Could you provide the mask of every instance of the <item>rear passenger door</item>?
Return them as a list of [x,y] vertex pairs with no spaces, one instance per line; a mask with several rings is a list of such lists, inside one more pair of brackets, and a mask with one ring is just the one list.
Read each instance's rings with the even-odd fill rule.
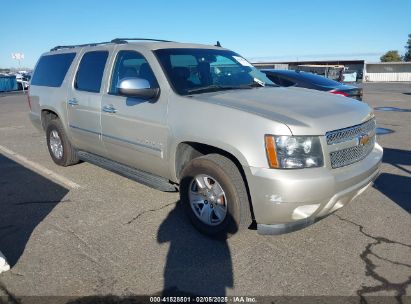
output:
[[100,122],[102,94],[101,93],[106,63],[109,56],[109,51],[105,50],[97,50],[95,51],[88,51],[84,52],[74,77],[74,81],[71,89],[69,89],[67,106],[68,110],[68,115],[69,127],[73,143],[77,148],[100,155],[105,156],[105,150],[101,138],[101,124]]

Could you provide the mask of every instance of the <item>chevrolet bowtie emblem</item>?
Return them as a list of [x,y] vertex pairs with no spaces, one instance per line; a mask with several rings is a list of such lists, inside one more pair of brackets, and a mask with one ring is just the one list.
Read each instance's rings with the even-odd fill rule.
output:
[[363,146],[367,144],[369,142],[370,138],[368,134],[362,134],[358,136],[358,145]]

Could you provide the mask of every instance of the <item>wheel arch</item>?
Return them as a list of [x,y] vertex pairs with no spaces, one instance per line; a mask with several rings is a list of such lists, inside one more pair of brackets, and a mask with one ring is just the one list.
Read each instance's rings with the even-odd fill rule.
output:
[[[192,141],[185,141],[179,143],[176,148],[174,161],[175,163],[175,169],[176,181],[179,182],[181,178],[181,174],[186,165],[193,159],[209,154],[219,154],[229,159],[235,164],[241,175],[245,185],[250,205],[249,207],[252,215],[252,219],[254,219],[253,205],[247,180],[243,167],[244,162],[246,163],[245,157],[241,155],[239,160],[239,157],[231,152],[216,146],[206,144]],[[241,163],[240,159],[243,161]]]
[[54,119],[59,118],[59,116],[56,111],[49,109],[42,109],[41,112],[41,124],[44,131],[45,131],[49,122]]
[[211,145],[193,141],[185,141],[179,143],[176,148],[174,156],[175,172],[176,179],[179,180],[180,179],[180,175],[185,166],[193,159],[201,156],[213,153],[219,154],[224,156],[233,161],[241,172],[244,172],[242,167],[246,159],[242,155],[238,158],[238,153],[233,153],[233,151],[227,151],[227,150],[214,145]]

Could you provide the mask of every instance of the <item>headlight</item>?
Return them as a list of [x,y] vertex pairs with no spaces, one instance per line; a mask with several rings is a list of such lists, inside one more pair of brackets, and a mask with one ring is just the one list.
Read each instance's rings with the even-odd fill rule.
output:
[[319,137],[313,136],[281,136],[265,135],[265,144],[268,162],[271,168],[298,168],[319,167],[323,166],[323,156]]

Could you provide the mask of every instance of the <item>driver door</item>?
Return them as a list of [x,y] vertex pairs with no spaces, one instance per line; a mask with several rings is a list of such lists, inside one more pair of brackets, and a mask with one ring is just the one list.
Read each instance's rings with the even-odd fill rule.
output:
[[168,174],[168,167],[164,159],[166,152],[168,133],[166,122],[167,99],[166,94],[160,94],[159,98],[154,102],[137,98],[121,96],[118,91],[117,86],[120,80],[127,78],[142,78],[147,80],[152,88],[159,86],[148,62],[143,55],[133,50],[120,50],[117,54],[113,67],[109,92],[103,95],[102,99],[101,112],[102,137],[104,145],[108,153],[109,158],[116,161],[136,168],[151,173],[164,176]]

